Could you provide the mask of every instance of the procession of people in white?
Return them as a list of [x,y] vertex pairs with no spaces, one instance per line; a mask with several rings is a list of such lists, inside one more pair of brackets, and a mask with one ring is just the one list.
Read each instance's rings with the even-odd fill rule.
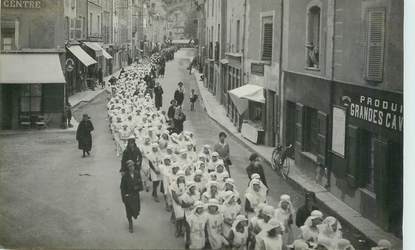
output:
[[[198,150],[195,135],[187,130],[177,134],[169,130],[170,124],[164,111],[158,111],[143,79],[150,72],[152,64],[149,60],[139,63],[134,63],[121,74],[115,85],[107,107],[111,130],[115,143],[117,157],[123,153],[129,140],[134,140],[141,152],[143,158],[140,171],[144,189],[159,189],[163,194],[166,211],[171,213],[171,220],[176,226],[176,237],[184,237],[183,247],[191,249],[255,249],[259,250],[306,249],[349,250],[354,249],[348,240],[342,238],[341,225],[337,219],[331,216],[325,217],[321,211],[314,210],[300,229],[301,235],[293,235],[293,222],[295,211],[289,195],[281,195],[277,209],[268,204],[268,189],[261,180],[258,174],[253,174],[244,194],[239,194],[235,185],[218,153],[213,151],[211,145],[204,145]],[[254,212],[245,213],[242,204],[247,201]],[[390,243],[383,241],[377,249],[391,249]],[[154,202],[160,202],[157,190],[153,190]]]

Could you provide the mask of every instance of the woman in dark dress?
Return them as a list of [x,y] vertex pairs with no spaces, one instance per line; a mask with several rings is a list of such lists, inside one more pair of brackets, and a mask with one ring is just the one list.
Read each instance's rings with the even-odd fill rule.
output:
[[127,146],[123,153],[121,163],[121,167],[120,172],[123,176],[128,171],[127,162],[131,160],[134,164],[136,170],[138,171],[141,169],[142,159],[142,155],[140,150],[137,146],[135,142],[135,138],[129,138],[127,144]]
[[156,82],[156,87],[154,88],[155,102],[155,106],[159,111],[162,106],[162,102],[163,94],[164,93],[162,87],[161,87],[159,82]]
[[183,124],[186,119],[186,115],[183,112],[181,106],[177,106],[177,109],[176,107],[173,123],[174,121],[174,132],[178,134],[180,134],[182,131],[183,133]]
[[174,100],[176,100],[178,106],[181,106],[182,104],[183,103],[185,90],[184,91],[183,83],[181,82],[179,82],[178,85],[179,86],[177,90],[175,91],[174,96]]
[[79,124],[77,129],[76,138],[78,142],[78,148],[82,150],[83,152],[83,156],[81,157],[85,157],[86,152],[89,156],[92,146],[92,138],[91,133],[94,129],[89,117],[87,114],[84,114],[82,120]]
[[120,184],[122,200],[125,206],[127,219],[129,223],[129,232],[133,234],[133,225],[132,218],[138,219],[137,218],[139,214],[141,206],[140,205],[140,196],[139,192],[143,189],[141,177],[139,173],[136,169],[133,161],[128,161],[127,163],[128,169],[128,173],[124,174],[121,180],[121,186]]

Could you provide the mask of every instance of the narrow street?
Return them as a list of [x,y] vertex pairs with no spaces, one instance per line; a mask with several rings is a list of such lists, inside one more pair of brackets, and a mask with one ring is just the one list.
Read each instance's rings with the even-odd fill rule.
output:
[[[73,113],[78,121],[84,113],[88,113],[95,127],[93,135],[93,147],[91,157],[81,158],[73,132],[62,132],[34,131],[0,136],[0,223],[0,244],[7,248],[39,247],[54,248],[106,248],[129,249],[135,248],[146,249],[183,249],[183,239],[174,237],[174,226],[170,221],[170,213],[165,212],[163,202],[155,203],[149,193],[142,192],[142,205],[141,214],[135,222],[135,230],[133,234],[128,233],[128,225],[120,195],[120,175],[118,171],[120,166],[120,159],[116,157],[114,144],[108,126],[106,105],[107,95],[102,93],[98,98]],[[184,82],[186,93],[184,109],[187,116],[184,129],[195,132],[198,148],[205,144],[214,144],[218,139],[218,134],[222,128],[208,117],[199,101],[194,112],[190,111],[188,94],[192,88],[198,92],[194,77],[188,71],[189,57],[193,57],[193,50],[187,49],[177,52],[175,60],[167,63],[165,78],[160,80],[164,90],[163,109],[167,108],[179,81]],[[251,152],[231,136],[227,138],[231,148],[232,165],[231,172],[241,195],[245,192],[248,182],[245,170]],[[303,192],[291,186],[265,165],[266,176],[270,187],[271,204],[276,207],[280,194],[289,194],[296,209],[303,204]],[[358,246],[357,238],[347,227],[343,227],[344,235]]]

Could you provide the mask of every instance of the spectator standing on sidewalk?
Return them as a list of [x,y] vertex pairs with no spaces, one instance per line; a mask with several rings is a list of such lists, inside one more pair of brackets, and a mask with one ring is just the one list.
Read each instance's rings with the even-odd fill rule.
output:
[[103,89],[105,87],[105,83],[103,79],[103,73],[102,68],[99,68],[98,71],[98,79],[99,83]]
[[249,159],[250,163],[246,169],[248,176],[249,180],[251,180],[251,178],[252,174],[256,173],[260,175],[260,178],[263,184],[267,187],[268,187],[267,183],[266,182],[264,170],[261,164],[260,165],[260,160],[258,154],[254,153],[249,157]]
[[194,93],[196,92],[195,91],[193,88],[191,91],[190,101],[191,107],[191,111],[194,111],[195,110],[194,106],[195,108],[195,103],[197,100],[198,99],[198,95]]
[[82,150],[83,152],[83,156],[81,157],[85,157],[86,152],[89,156],[92,146],[92,138],[91,133],[94,129],[92,122],[91,123],[90,118],[87,114],[83,114],[83,116],[82,120],[79,124],[77,129],[76,138],[78,142],[78,148]]
[[214,146],[213,150],[218,153],[221,159],[223,160],[225,168],[227,171],[230,177],[231,175],[229,167],[232,163],[230,159],[230,149],[229,144],[224,140],[228,137],[227,136],[225,132],[220,132],[219,135],[219,142],[217,142]]
[[183,82],[179,82],[178,85],[179,86],[176,90],[174,94],[174,98],[176,101],[178,106],[181,106],[183,103],[185,91],[183,86]]
[[66,124],[69,128],[73,127],[71,123],[72,116],[71,105],[68,101],[65,106],[64,113],[65,111],[65,123],[68,123]]

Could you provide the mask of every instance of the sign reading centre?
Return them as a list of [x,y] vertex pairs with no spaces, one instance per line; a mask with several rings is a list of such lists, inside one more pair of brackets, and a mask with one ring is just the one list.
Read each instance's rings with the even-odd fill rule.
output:
[[42,4],[41,0],[2,0],[2,7],[5,8],[24,9],[40,9],[42,5],[41,2]]
[[348,96],[342,96],[343,105],[348,107],[348,112],[351,117],[366,121],[389,129],[401,132],[403,131],[403,105],[393,101],[387,100],[381,98],[373,97],[365,95],[360,95],[358,100],[352,98]]

